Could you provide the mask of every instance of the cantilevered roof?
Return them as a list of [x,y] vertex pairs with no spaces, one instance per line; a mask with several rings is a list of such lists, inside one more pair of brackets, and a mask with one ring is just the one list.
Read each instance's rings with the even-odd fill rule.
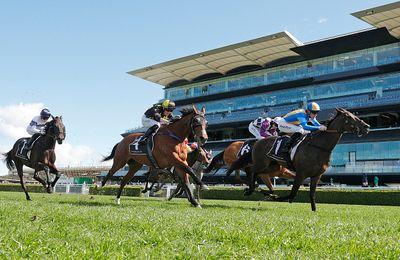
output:
[[399,39],[400,37],[400,1],[393,3],[376,7],[353,13],[351,14],[354,16],[372,25],[377,28],[386,27],[390,33],[395,37]]
[[289,32],[282,32],[216,49],[196,54],[128,72],[130,74],[161,85],[166,86],[174,82],[181,81],[191,82],[195,79],[208,74],[215,74],[224,75],[230,71],[247,66],[256,66],[263,67],[270,62],[281,59],[300,55],[289,49],[303,44],[295,38]]

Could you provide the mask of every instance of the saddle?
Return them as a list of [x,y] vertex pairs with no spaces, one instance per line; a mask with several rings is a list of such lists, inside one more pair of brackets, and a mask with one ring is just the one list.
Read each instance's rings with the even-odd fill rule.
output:
[[289,147],[287,147],[287,143],[289,142],[291,137],[287,135],[283,135],[275,139],[274,143],[269,152],[268,150],[267,156],[275,160],[281,165],[286,168],[292,171],[296,171],[293,165],[293,159],[296,153],[298,145],[304,140],[307,135],[304,135],[299,138]]
[[40,136],[38,136],[38,137],[34,139],[29,147],[28,148],[28,143],[31,138],[27,137],[28,138],[22,138],[17,150],[16,154],[16,158],[17,157],[21,158],[19,159],[30,160],[30,151]]
[[154,146],[154,136],[157,132],[153,132],[147,139],[143,145],[138,143],[142,140],[143,135],[135,139],[129,146],[129,152],[133,155],[146,155],[152,164],[152,165],[155,169],[159,169],[159,167],[152,153]]

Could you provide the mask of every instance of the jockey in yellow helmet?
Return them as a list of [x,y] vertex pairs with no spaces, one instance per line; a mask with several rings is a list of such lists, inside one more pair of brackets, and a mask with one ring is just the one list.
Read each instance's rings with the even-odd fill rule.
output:
[[175,104],[173,101],[166,99],[168,100],[164,100],[161,104],[157,104],[147,110],[142,117],[142,123],[144,127],[148,128],[147,130],[139,142],[139,144],[144,144],[146,139],[154,132],[158,130],[159,127],[163,124],[168,124],[172,118],[172,113],[175,108]]

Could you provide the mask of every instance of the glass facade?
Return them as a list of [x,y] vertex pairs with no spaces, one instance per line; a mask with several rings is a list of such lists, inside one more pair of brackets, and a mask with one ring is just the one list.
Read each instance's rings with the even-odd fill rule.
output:
[[363,143],[341,144],[337,145],[332,153],[331,166],[326,173],[330,174],[360,174],[364,173],[369,174],[398,174],[400,171],[400,141],[387,141],[385,142],[373,142]]
[[169,89],[165,89],[165,98],[175,100],[179,100],[225,92],[284,82],[313,77],[375,66],[393,63],[400,61],[400,42],[388,45],[347,53],[337,55],[308,61],[296,63],[258,71],[227,77],[220,79],[212,80]]
[[[309,100],[321,100],[321,104],[327,103],[322,99],[329,99],[342,97],[342,102],[347,101],[347,107],[351,107],[351,101],[358,102],[357,96],[364,93],[368,97],[369,94],[373,95],[374,102],[378,102],[382,97],[384,101],[390,101],[389,97],[394,93],[393,90],[400,90],[400,73],[388,74],[365,78],[340,82],[330,83],[299,88],[276,91],[268,93],[258,94],[225,99],[195,104],[199,107],[205,106],[208,114],[212,113],[225,112],[268,106],[270,107],[293,103],[297,104],[301,102],[306,102]],[[343,97],[352,95],[354,97]]]

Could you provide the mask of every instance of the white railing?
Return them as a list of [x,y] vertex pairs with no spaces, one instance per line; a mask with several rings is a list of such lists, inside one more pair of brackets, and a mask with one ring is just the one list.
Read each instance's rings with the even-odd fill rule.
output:
[[56,184],[54,191],[57,193],[76,194],[89,194],[89,187],[88,185],[84,183],[85,184]]

